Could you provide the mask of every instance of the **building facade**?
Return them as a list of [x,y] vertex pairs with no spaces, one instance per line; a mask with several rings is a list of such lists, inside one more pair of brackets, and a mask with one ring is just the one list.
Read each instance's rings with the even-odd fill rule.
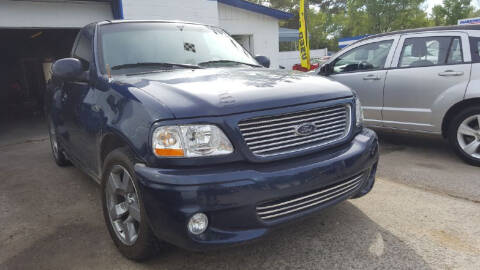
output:
[[279,50],[278,31],[279,20],[292,18],[293,14],[284,12],[248,2],[244,0],[183,0],[179,1],[163,0],[58,0],[42,0],[28,1],[2,0],[0,4],[0,29],[41,29],[46,28],[50,29],[79,28],[91,22],[104,20],[119,19],[168,20],[175,20],[197,22],[221,27],[228,32],[248,50],[254,55],[265,55],[271,59],[272,67],[278,67]]
[[240,43],[253,55],[261,55],[268,56],[271,60],[271,66],[275,68],[279,66],[279,21],[293,17],[293,14],[288,13],[251,3],[244,0],[184,0],[180,1],[152,0],[119,0],[123,9],[123,16],[120,18],[129,19],[152,19],[179,20],[197,22],[218,26],[224,29],[236,39]]

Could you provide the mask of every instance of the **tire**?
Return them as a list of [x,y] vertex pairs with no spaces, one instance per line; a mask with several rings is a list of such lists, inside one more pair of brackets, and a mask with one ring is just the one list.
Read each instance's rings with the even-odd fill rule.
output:
[[453,148],[458,156],[468,163],[475,166],[480,166],[480,106],[472,106],[464,109],[453,118],[449,125],[448,133],[448,137],[450,144]]
[[118,148],[107,155],[104,164],[101,190],[102,196],[102,204],[105,221],[111,237],[116,246],[122,255],[127,258],[136,261],[142,261],[148,259],[156,253],[158,247],[156,238],[151,230],[146,216],[142,198],[138,186],[133,169],[134,159],[128,148]]
[[49,129],[49,135],[52,154],[54,160],[58,166],[63,167],[69,166],[72,164],[71,163],[68,159],[64,153],[64,151],[58,143],[57,137],[55,129],[53,125],[50,120],[50,122],[48,127]]

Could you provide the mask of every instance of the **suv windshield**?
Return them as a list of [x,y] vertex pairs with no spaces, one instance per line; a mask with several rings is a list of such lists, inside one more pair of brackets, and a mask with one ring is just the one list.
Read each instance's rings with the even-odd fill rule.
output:
[[258,66],[256,60],[239,44],[221,29],[215,27],[191,24],[140,22],[136,23],[124,23],[104,25],[100,27],[99,38],[100,66],[104,75],[109,68],[112,74],[125,74],[182,68],[200,68],[234,66],[243,65]]

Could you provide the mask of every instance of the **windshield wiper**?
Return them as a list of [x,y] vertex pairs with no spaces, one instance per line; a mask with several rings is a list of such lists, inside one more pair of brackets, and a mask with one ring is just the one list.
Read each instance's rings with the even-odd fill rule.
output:
[[111,67],[112,70],[116,70],[132,68],[139,67],[160,67],[167,68],[172,69],[170,68],[178,67],[192,69],[203,69],[203,67],[197,65],[183,64],[177,63],[157,62],[142,62],[138,63],[135,63],[118,65]]
[[260,65],[254,64],[237,61],[229,60],[214,60],[212,61],[208,61],[199,63],[198,65],[201,66],[212,64],[221,63],[231,63],[241,65],[246,65],[254,67],[263,67]]

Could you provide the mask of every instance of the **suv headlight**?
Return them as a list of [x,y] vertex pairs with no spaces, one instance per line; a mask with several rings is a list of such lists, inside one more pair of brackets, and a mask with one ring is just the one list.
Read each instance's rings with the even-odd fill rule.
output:
[[357,95],[355,98],[356,116],[356,123],[357,127],[360,127],[362,125],[364,117],[363,113],[363,109],[360,101]]
[[214,125],[181,125],[177,126],[164,126],[156,128],[153,133],[152,142],[153,151],[157,157],[196,157],[209,156],[226,155],[233,152],[233,146],[221,129]]

